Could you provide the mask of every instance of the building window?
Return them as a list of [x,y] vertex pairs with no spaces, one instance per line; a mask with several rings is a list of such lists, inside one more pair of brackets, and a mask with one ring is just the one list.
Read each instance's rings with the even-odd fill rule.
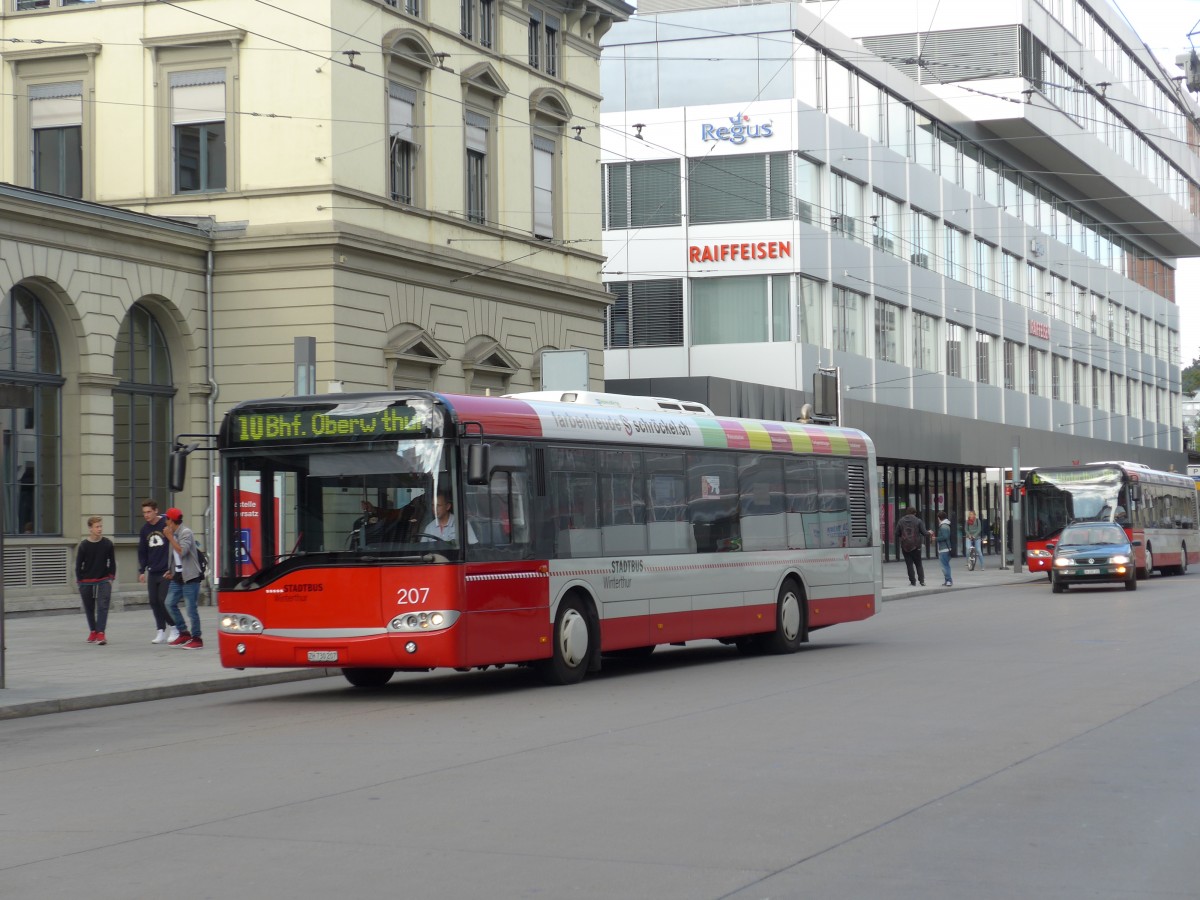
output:
[[418,17],[421,15],[421,0],[404,0],[404,10],[409,14]]
[[898,362],[900,358],[899,333],[901,314],[901,310],[898,306],[876,299],[875,304],[875,350],[877,359],[890,362]]
[[532,139],[533,165],[533,233],[536,237],[550,239],[555,237],[556,214],[555,186],[557,179],[557,147],[555,141],[542,135],[535,134]]
[[688,182],[690,224],[791,219],[792,180],[789,153],[751,154],[688,160]]
[[528,36],[528,59],[530,67],[541,70],[551,77],[558,77],[560,68],[561,23],[558,18],[542,10],[531,7],[529,11]]
[[603,170],[605,195],[604,228],[609,230],[616,229],[677,225],[681,223],[681,183],[679,162],[675,160],[605,164]]
[[835,287],[833,291],[832,314],[833,336],[833,349],[860,355],[864,355],[864,319],[866,300],[865,295],[841,288]]
[[976,380],[982,384],[990,384],[992,380],[992,336],[982,332],[976,332]]
[[1027,262],[1027,288],[1026,292],[1028,297],[1027,305],[1031,310],[1041,313],[1045,313],[1044,270]]
[[460,32],[462,36],[478,42],[482,47],[495,48],[495,0],[460,0]]
[[1062,381],[1065,359],[1056,355],[1051,355],[1051,398],[1054,400],[1062,400]]
[[483,224],[488,222],[489,168],[489,140],[491,124],[490,118],[472,110],[466,110],[466,214],[469,221]]
[[996,293],[994,282],[994,265],[995,247],[977,238],[975,238],[975,289],[992,293]]
[[914,310],[912,320],[913,368],[932,372],[937,370],[936,318]]
[[0,410],[0,420],[3,424],[2,462],[4,482],[4,527],[7,534],[61,534],[62,450],[60,358],[54,329],[41,303],[32,292],[18,284],[0,303],[0,378],[22,398],[20,407]]
[[957,281],[964,283],[968,282],[966,266],[969,243],[969,235],[947,224],[944,230],[945,262],[945,275]]
[[963,326],[948,321],[947,326],[946,355],[946,375],[954,377],[962,377],[962,357],[964,334]]
[[1005,339],[1003,345],[1004,387],[1008,390],[1018,390],[1017,379],[1017,368],[1018,346],[1016,342]]
[[836,172],[832,174],[831,187],[832,191],[831,202],[831,226],[835,232],[840,232],[854,239],[864,238],[862,230],[864,186],[856,181]]
[[1019,300],[1018,293],[1017,277],[1018,267],[1018,258],[1012,254],[1002,250],[1000,259],[1001,263],[1000,296],[1007,301],[1015,301]]
[[606,313],[605,342],[606,349],[652,346],[683,346],[683,304],[681,279],[607,283],[606,287],[614,298]]
[[226,187],[226,88],[224,68],[171,73],[170,78],[174,172],[173,193],[224,191]]
[[1106,380],[1104,371],[1097,368],[1092,370],[1091,387],[1091,404],[1093,409],[1103,409],[1104,384]]
[[1086,376],[1086,367],[1080,361],[1074,361],[1072,367],[1072,402],[1076,405],[1082,405],[1085,385],[1084,380]]
[[911,250],[910,261],[913,265],[923,268],[934,268],[934,258],[933,250],[934,234],[937,220],[933,217],[914,209],[911,218]]
[[388,81],[388,120],[390,148],[390,163],[389,167],[390,195],[393,201],[409,204],[415,203],[415,195],[418,149],[415,137],[415,113],[417,92],[408,86]]
[[114,529],[118,534],[137,534],[142,526],[141,503],[145,497],[162,498],[168,495],[168,460],[173,445],[172,400],[174,393],[169,355],[164,337],[152,314],[142,304],[135,304],[124,318],[115,346],[114,373],[118,380],[113,397]]
[[83,111],[81,80],[56,84],[30,85],[29,91],[33,149],[32,186],[38,190],[78,198],[83,197],[83,170],[82,139]]
[[798,219],[806,223],[823,226],[824,222],[822,200],[823,165],[798,155],[795,160],[795,178],[796,214]]
[[878,191],[874,195],[874,212],[872,216],[873,234],[873,244],[882,251],[897,256],[903,255],[902,218],[902,207],[900,202]]
[[1028,349],[1028,362],[1029,394],[1032,396],[1040,396],[1043,387],[1042,370],[1044,353],[1031,347]]
[[752,343],[790,340],[789,275],[692,279],[688,282],[691,317],[691,341],[693,345],[732,343]]
[[824,347],[823,322],[823,283],[804,277],[799,278],[799,318],[797,339],[801,342]]

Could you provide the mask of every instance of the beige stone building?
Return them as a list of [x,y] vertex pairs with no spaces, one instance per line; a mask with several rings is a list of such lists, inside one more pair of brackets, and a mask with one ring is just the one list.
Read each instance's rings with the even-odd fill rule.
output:
[[0,180],[15,186],[0,193],[0,381],[3,395],[4,575],[9,610],[71,602],[73,549],[88,515],[101,514],[120,549],[120,588],[137,592],[134,546],[143,495],[182,506],[195,530],[208,532],[211,497],[203,465],[192,465],[189,490],[172,498],[166,491],[166,455],[177,433],[210,433],[227,407],[247,398],[293,393],[294,339],[315,338],[317,389],[338,381],[348,390],[417,385],[450,391],[495,392],[537,387],[541,354],[548,349],[587,348],[596,386],[601,380],[605,295],[600,286],[599,39],[633,9],[619,0],[310,0],[281,5],[219,0],[5,0],[0,17]]

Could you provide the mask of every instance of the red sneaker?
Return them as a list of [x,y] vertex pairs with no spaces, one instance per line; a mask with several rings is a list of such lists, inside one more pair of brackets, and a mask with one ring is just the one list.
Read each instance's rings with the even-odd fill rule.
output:
[[179,636],[168,644],[171,646],[181,646],[187,643],[191,640],[191,636],[189,632],[183,631],[185,632],[180,632]]
[[88,636],[86,642],[90,644],[91,643],[95,643],[97,638],[97,632],[91,631]]
[[182,645],[182,649],[202,649],[204,645],[202,639],[197,637],[191,639],[186,643]]
[[96,632],[96,638],[95,643],[98,645],[106,645],[107,641],[104,632]]

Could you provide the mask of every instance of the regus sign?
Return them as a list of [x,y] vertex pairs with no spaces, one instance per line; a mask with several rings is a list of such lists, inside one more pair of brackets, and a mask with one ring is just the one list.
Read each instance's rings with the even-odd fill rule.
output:
[[729,118],[729,126],[706,123],[701,125],[702,138],[703,142],[716,141],[723,141],[738,145],[744,144],[748,139],[767,138],[773,136],[773,128],[772,123],[750,124],[750,116],[740,114]]

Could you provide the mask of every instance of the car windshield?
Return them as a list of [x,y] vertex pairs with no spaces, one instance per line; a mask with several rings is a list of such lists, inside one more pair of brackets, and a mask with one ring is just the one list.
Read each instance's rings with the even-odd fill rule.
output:
[[1093,526],[1085,528],[1069,528],[1064,530],[1059,545],[1060,547],[1090,545],[1121,545],[1126,543],[1125,533],[1120,528],[1112,527]]

